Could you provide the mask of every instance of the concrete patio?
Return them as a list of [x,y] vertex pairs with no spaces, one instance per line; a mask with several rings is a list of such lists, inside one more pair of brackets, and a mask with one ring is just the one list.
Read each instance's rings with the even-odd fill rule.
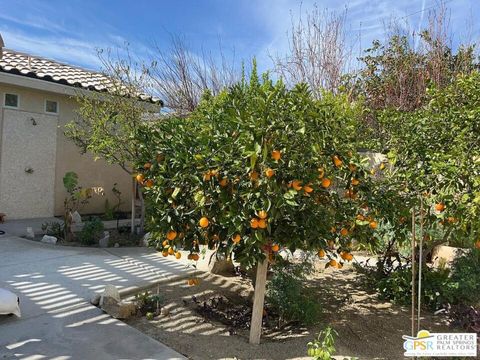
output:
[[0,286],[15,292],[20,298],[22,314],[21,319],[11,316],[0,316],[0,359],[16,358],[31,359],[185,359],[180,354],[123,323],[111,317],[89,303],[92,294],[102,292],[105,284],[113,284],[125,293],[163,281],[185,278],[192,270],[186,267],[186,262],[180,261],[176,262],[160,256],[153,251],[145,248],[111,248],[105,249],[57,246],[39,243],[4,234],[0,239]]

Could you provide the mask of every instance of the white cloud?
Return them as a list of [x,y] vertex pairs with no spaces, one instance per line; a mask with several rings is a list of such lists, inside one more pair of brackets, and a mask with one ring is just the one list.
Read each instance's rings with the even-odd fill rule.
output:
[[54,35],[43,36],[27,35],[21,32],[11,30],[0,26],[0,31],[5,43],[5,47],[19,51],[21,51],[47,58],[97,69],[102,65],[97,57],[96,48],[103,48],[102,44],[97,44],[67,37],[53,36]]

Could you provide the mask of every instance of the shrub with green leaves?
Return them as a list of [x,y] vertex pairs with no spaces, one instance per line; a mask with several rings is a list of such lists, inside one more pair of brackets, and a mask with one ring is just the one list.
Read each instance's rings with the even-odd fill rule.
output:
[[449,290],[450,292],[450,296],[454,301],[456,303],[474,306],[480,306],[480,249],[473,249],[465,254],[455,259],[452,265]]
[[317,338],[307,344],[307,355],[312,357],[315,360],[330,360],[336,351],[335,344],[335,339],[338,335],[337,331],[332,328],[331,326],[327,326],[324,330],[320,331]]
[[85,223],[81,231],[78,235],[78,238],[81,243],[85,245],[91,245],[96,244],[103,235],[104,227],[103,222],[97,217],[95,217]]
[[266,296],[268,305],[272,307],[279,314],[281,321],[285,322],[294,321],[307,325],[315,323],[318,319],[321,312],[321,308],[312,290],[305,286],[306,277],[312,270],[312,266],[305,263],[300,264],[283,264],[273,268],[274,275],[268,284]]
[[[448,305],[459,305],[476,306],[480,305],[480,249],[473,249],[454,260],[450,269],[446,268],[435,269],[425,266],[422,270],[422,304],[433,311]],[[401,305],[409,305],[411,302],[411,287],[412,271],[410,266],[403,266],[394,270],[388,275],[377,270],[367,269],[358,269],[366,275],[367,284],[377,290],[381,299],[392,301]]]

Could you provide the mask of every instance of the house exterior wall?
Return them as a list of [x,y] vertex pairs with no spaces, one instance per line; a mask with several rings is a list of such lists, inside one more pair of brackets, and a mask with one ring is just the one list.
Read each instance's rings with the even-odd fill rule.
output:
[[[122,209],[128,211],[130,207],[131,195],[131,177],[118,166],[109,164],[102,160],[95,161],[91,154],[81,154],[79,148],[70,140],[64,136],[64,125],[75,119],[75,100],[69,96],[40,90],[0,83],[0,102],[1,106],[0,117],[0,152],[3,147],[2,140],[7,138],[11,135],[3,131],[14,131],[11,126],[4,126],[4,93],[13,93],[19,95],[19,110],[9,110],[9,112],[20,111],[41,115],[45,115],[45,99],[58,101],[58,124],[56,132],[52,132],[51,142],[56,142],[54,188],[53,214],[47,214],[43,216],[62,215],[63,211],[63,203],[66,193],[63,184],[63,177],[66,172],[73,171],[78,174],[80,186],[91,187],[104,190],[104,195],[96,194],[90,199],[89,203],[81,208],[80,212],[85,214],[94,213],[102,213],[105,209],[105,200],[108,199],[111,205],[115,204],[115,198],[111,190],[114,184],[117,183],[117,188],[121,191],[123,204]],[[0,171],[9,167],[2,164],[0,159]],[[15,162],[15,158],[9,158],[2,161]],[[0,192],[2,192],[2,185],[0,181]],[[8,174],[2,174],[0,177],[8,176]],[[42,164],[36,164],[35,166],[42,166]],[[0,202],[0,213],[2,211]]]

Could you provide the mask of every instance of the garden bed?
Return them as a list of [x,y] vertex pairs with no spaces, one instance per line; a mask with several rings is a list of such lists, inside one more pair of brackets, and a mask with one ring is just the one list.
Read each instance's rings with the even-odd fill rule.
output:
[[[278,326],[278,317],[269,308],[267,303],[261,344],[257,346],[248,344],[248,326],[253,289],[249,281],[239,276],[226,278],[207,274],[200,275],[200,284],[196,286],[188,286],[185,280],[160,285],[159,292],[164,301],[162,314],[150,321],[143,317],[132,318],[126,322],[141,331],[173,348],[191,359],[217,359],[221,358],[250,359],[256,358],[267,359],[297,359],[306,358],[306,344],[315,337],[317,333],[329,324],[338,331],[339,335],[336,342],[337,353],[343,357],[358,357],[362,359],[403,359],[403,344],[402,335],[410,333],[410,312],[408,308],[404,308],[380,301],[375,294],[365,292],[356,273],[351,266],[345,266],[342,270],[332,269],[323,270],[324,264],[319,262],[316,270],[305,285],[314,289],[315,295],[323,309],[319,323],[306,327],[292,322]],[[443,317],[425,313],[421,326],[433,332],[446,332],[450,330]]]

